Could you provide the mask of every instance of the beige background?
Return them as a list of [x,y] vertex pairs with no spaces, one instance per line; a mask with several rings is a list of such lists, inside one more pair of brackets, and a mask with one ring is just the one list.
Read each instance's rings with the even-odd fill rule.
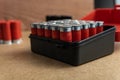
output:
[[[20,45],[14,44],[10,46],[8,45],[0,45],[0,80],[120,80],[120,43],[115,43],[115,50],[113,54],[97,60],[90,62],[86,64],[75,67],[43,56],[39,56],[32,53],[30,47],[30,42],[28,37],[30,33],[30,31],[24,31],[23,34],[23,41]],[[84,16],[90,12],[93,8],[93,0],[0,0],[0,19],[20,19],[22,22],[23,26],[23,30],[29,30],[29,24],[32,22],[40,21],[44,21],[45,19],[45,15],[50,14],[55,14],[62,15],[60,14],[70,15],[74,17],[74,19],[78,19],[83,16]]]
[[45,20],[45,16],[49,14],[51,15],[51,14],[55,15],[53,14],[62,15],[68,15],[73,16],[74,19],[78,19],[84,16],[90,12],[91,10],[92,12],[93,6],[93,0],[0,0],[0,19],[20,19],[22,21],[23,25],[23,30],[27,30],[30,28],[28,28],[30,23],[39,21],[43,21]]

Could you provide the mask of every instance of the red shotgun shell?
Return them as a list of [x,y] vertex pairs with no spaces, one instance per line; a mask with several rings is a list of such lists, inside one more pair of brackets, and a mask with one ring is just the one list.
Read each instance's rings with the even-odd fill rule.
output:
[[59,40],[60,38],[60,30],[58,26],[60,25],[56,24],[53,24],[52,27],[52,38],[55,39]]
[[17,20],[10,20],[7,22],[10,22],[11,32],[12,39],[13,43],[15,43],[19,44],[22,40],[21,37],[22,39],[21,26],[21,21]]
[[89,36],[89,24],[85,23],[87,24],[82,24],[81,34],[81,38],[82,40],[88,38]]
[[70,25],[64,25],[60,27],[60,40],[67,42],[72,42],[72,29]]
[[93,35],[97,34],[96,23],[93,21],[89,21],[88,23],[90,24],[89,31],[89,36],[93,36]]
[[81,25],[72,25],[72,42],[77,42],[81,41]]
[[37,27],[38,23],[32,23],[31,26],[31,34],[33,35],[37,35]]
[[50,38],[52,37],[52,30],[50,25],[48,24],[44,24],[45,28],[45,37]]
[[45,28],[44,23],[40,23],[39,25],[38,23],[37,30],[37,35],[41,37],[44,37],[45,35]]
[[11,31],[10,24],[8,21],[4,21],[6,22],[2,23],[3,31],[3,36],[4,44],[8,44],[11,45],[12,43]]
[[104,22],[102,21],[96,21],[97,31],[97,33],[99,33],[103,31],[103,26]]
[[0,44],[3,44],[3,25],[5,21],[2,21],[1,19],[0,24]]

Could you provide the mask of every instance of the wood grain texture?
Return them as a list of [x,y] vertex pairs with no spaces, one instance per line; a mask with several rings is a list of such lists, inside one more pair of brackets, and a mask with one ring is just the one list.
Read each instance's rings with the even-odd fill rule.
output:
[[91,10],[92,12],[93,6],[93,0],[0,0],[0,19],[20,19],[22,22],[23,26],[23,30],[28,30],[29,28],[29,24],[32,22],[38,22],[43,21],[45,20],[45,16],[49,14],[50,15],[68,15],[73,16],[74,19],[79,19],[79,18],[84,16],[90,12]]

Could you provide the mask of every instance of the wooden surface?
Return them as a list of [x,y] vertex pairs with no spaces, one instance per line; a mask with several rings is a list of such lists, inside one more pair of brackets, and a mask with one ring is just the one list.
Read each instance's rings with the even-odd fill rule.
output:
[[28,37],[30,33],[29,31],[27,32],[23,32],[23,41],[21,44],[17,45],[18,44],[8,45],[0,45],[0,80],[120,80],[120,43],[115,43],[115,50],[113,54],[96,60],[83,65],[82,65],[75,67],[72,66],[55,60],[39,55],[33,54],[31,51],[30,46],[30,42]]
[[18,19],[22,21],[23,26],[23,30],[28,30],[30,26],[29,26],[31,22],[35,22],[39,21],[37,22],[43,21],[45,20],[45,16],[48,15],[68,15],[73,16],[74,19],[78,19],[84,16],[89,13],[89,12],[93,10],[93,1],[95,0],[36,0],[38,1],[34,0],[0,0],[0,19]]

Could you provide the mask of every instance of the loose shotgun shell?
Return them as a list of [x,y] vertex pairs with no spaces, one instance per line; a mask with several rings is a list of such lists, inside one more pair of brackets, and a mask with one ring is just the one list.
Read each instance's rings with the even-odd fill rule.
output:
[[3,27],[4,21],[0,21],[0,44],[3,44]]
[[32,23],[31,26],[31,34],[33,35],[37,35],[37,27],[38,23]]
[[3,35],[1,23],[0,25],[0,44],[3,44],[3,36],[2,33]]
[[97,33],[96,24],[94,21],[87,21],[89,24],[90,25],[89,30],[89,36],[92,36],[96,34]]
[[64,26],[60,26],[60,40],[67,42],[72,42],[72,26],[68,25],[62,25]]
[[103,31],[103,26],[104,22],[102,21],[96,21],[96,27],[97,25],[96,29],[97,27],[97,33],[99,33]]
[[72,25],[72,42],[77,42],[81,41],[81,25],[80,24],[78,25]]
[[7,21],[9,22],[11,30],[11,35],[13,43],[16,43],[17,44],[21,43],[22,39],[21,26],[21,21],[17,20],[11,20]]
[[37,25],[37,35],[41,37],[44,37],[45,35],[45,28],[44,24],[46,23],[41,23]]
[[58,39],[59,41],[60,37],[60,30],[58,26],[60,25],[57,24],[53,24],[52,27],[52,38],[54,39]]
[[44,24],[45,28],[45,37],[50,38],[52,37],[52,29],[50,25],[51,24],[46,23]]
[[87,22],[86,24],[82,24],[81,34],[81,38],[82,40],[88,38],[89,36],[89,24]]
[[4,44],[6,44],[11,45],[12,43],[11,31],[10,24],[8,21],[4,21],[6,22],[2,23],[3,31],[3,36]]

